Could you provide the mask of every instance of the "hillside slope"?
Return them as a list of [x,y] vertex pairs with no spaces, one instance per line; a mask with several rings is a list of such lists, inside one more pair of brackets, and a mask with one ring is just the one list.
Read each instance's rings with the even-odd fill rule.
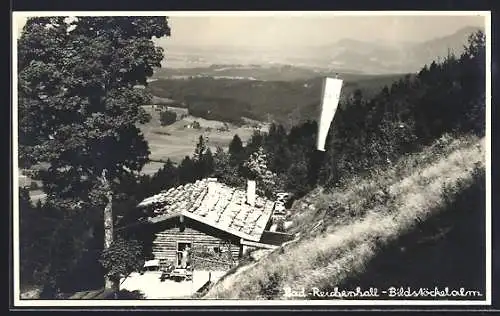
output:
[[[464,50],[464,46],[467,42],[468,35],[479,30],[484,30],[484,28],[469,26],[458,30],[454,33],[422,42],[409,43],[399,42],[378,42],[363,41],[351,39],[342,39],[335,43],[326,46],[316,50],[316,58],[322,58],[322,64],[334,63],[338,72],[345,68],[352,68],[362,70],[366,73],[380,74],[389,73],[409,73],[417,71],[425,64],[429,64],[439,58],[445,58],[449,52],[459,56]],[[318,54],[318,52],[323,52],[323,54]]]
[[[204,298],[277,299],[284,299],[284,288],[329,290],[337,286],[349,284],[349,280],[362,275],[370,268],[376,258],[383,256],[387,247],[401,241],[401,237],[419,229],[420,225],[440,214],[455,211],[449,207],[450,200],[468,188],[481,182],[480,174],[484,174],[485,160],[485,140],[472,137],[457,139],[443,137],[432,146],[417,154],[404,158],[388,170],[374,172],[371,176],[357,177],[343,187],[327,193],[319,188],[293,205],[296,212],[293,220],[295,224],[290,230],[300,236],[298,241],[277,250],[257,262],[250,268],[240,270],[218,282]],[[465,211],[481,217],[485,213],[478,204],[477,209]],[[467,271],[462,277],[469,273],[478,278],[482,272]],[[396,271],[389,271],[381,279],[391,276]],[[481,240],[480,236],[469,236],[474,240]],[[476,255],[476,259],[481,265],[481,255]],[[442,228],[439,223],[434,226],[438,231]]]

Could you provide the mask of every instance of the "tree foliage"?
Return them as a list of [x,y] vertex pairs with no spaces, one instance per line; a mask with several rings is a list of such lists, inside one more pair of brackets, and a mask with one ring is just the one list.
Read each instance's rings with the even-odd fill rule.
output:
[[[158,192],[178,185],[180,180],[179,179],[179,171],[172,161],[169,158],[166,163],[152,176],[150,180],[147,188],[147,192]],[[144,199],[147,196],[143,196]]]
[[195,148],[193,156],[194,165],[195,171],[194,169],[195,176],[194,174],[195,179],[201,179],[207,177],[213,173],[214,169],[214,163],[212,153],[208,145],[208,138],[204,137],[200,134],[199,140]]
[[230,155],[224,151],[222,147],[218,146],[213,158],[214,162],[214,176],[218,178],[218,180],[229,185],[236,186],[236,187],[244,185],[244,180],[239,175],[239,170],[238,166],[234,166],[230,164]]
[[202,160],[202,157],[205,152],[207,149],[207,139],[201,135],[200,135],[198,139],[198,143],[197,143],[194,151],[193,160],[198,161]]
[[169,35],[170,31],[165,17],[81,17],[71,20],[60,17],[29,18],[18,42],[19,148],[21,167],[27,167],[42,162],[51,164],[44,179],[44,186],[50,199],[78,201],[88,205],[92,204],[90,191],[98,189],[97,178],[103,169],[108,170],[109,179],[117,179],[131,171],[139,171],[147,160],[149,152],[147,144],[135,124],[148,118],[141,105],[148,103],[150,96],[142,89],[133,89],[136,84],[146,84],[147,77],[153,75],[153,67],[159,67],[163,58],[162,49],[154,45],[151,38]]
[[[153,68],[161,66],[164,51],[153,43],[152,38],[171,35],[166,17],[138,17],[37,17],[28,19],[18,40],[18,102],[19,124],[19,164],[21,168],[29,168],[36,164],[44,163],[49,166],[40,175],[47,198],[47,208],[58,216],[52,226],[45,227],[50,233],[43,251],[47,251],[50,259],[45,265],[45,270],[55,282],[68,273],[84,252],[88,233],[102,218],[102,207],[108,201],[99,179],[102,170],[106,170],[111,189],[117,194],[122,182],[134,176],[147,161],[149,153],[148,146],[136,124],[145,122],[149,117],[140,106],[149,103],[151,96],[143,89],[134,89],[136,85],[147,85],[147,78],[153,74]],[[23,225],[20,234],[33,237]],[[24,260],[40,260],[24,256]],[[42,254],[30,253],[35,257]]]
[[229,145],[228,154],[229,152],[229,161],[231,165],[236,166],[241,162],[243,157],[244,157],[244,149],[242,141],[240,137],[236,134],[235,134],[232,139]]
[[[97,252],[93,240],[97,227],[92,224],[102,217],[91,210],[75,212],[69,212],[59,209],[55,205],[48,203],[43,204],[38,203],[34,207],[30,202],[28,192],[21,188],[19,211],[20,229],[19,247],[20,251],[20,275],[21,285],[37,285],[42,286],[44,297],[51,298],[59,291],[70,291],[87,284],[100,284],[95,275],[88,275],[83,278],[79,271],[82,262],[92,257]],[[86,267],[100,272],[100,268],[90,264]],[[102,274],[99,279],[102,281]],[[101,241],[99,245],[103,246]]]
[[[320,73],[316,72],[313,78],[308,79],[288,80],[271,79],[262,81],[254,80],[215,79],[209,76],[192,78],[184,80],[162,78],[151,83],[148,88],[155,96],[167,98],[185,102],[191,115],[207,119],[230,122],[237,125],[244,122],[243,118],[247,118],[269,122],[271,118],[280,124],[288,126],[289,122],[303,122],[316,119],[315,110],[320,103],[322,84],[322,76],[330,76],[335,73],[328,72]],[[400,74],[384,75],[373,75],[344,74],[347,79],[342,94],[349,95],[357,89],[361,89],[367,99],[379,92],[384,85],[388,85],[404,76]],[[284,75],[286,66],[278,70],[272,67],[269,73]],[[184,73],[189,71],[200,72],[206,69],[195,68],[191,69],[181,69]],[[267,71],[268,67],[259,67],[255,70],[260,74]],[[176,69],[168,69],[170,77]],[[221,73],[217,71],[212,73],[217,77]],[[217,65],[212,65],[211,69],[217,69]],[[236,69],[240,74],[243,69]]]
[[196,178],[195,165],[191,157],[187,156],[184,157],[186,158],[184,158],[179,166],[179,184],[183,184],[195,181]]
[[103,251],[100,261],[106,271],[107,275],[113,279],[118,280],[122,277],[124,277],[134,271],[138,271],[144,263],[142,256],[142,246],[140,242],[136,240],[128,240],[121,238],[116,238],[109,248]]
[[213,174],[214,170],[214,160],[212,152],[210,148],[207,148],[205,152],[203,154],[199,163],[200,165],[200,170],[201,168],[200,174],[201,178],[204,178],[209,176]]
[[274,194],[281,191],[281,185],[279,177],[273,172],[268,168],[268,158],[262,146],[258,150],[251,154],[249,158],[243,164],[244,171],[243,172],[243,176],[246,178],[256,180],[257,192],[261,194],[269,197],[274,198]]

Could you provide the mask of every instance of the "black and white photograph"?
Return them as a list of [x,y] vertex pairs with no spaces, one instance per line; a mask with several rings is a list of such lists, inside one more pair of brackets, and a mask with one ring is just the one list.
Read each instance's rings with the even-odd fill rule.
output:
[[12,12],[13,158],[13,306],[199,306],[388,305],[491,305],[491,181],[490,176],[491,36],[490,11],[359,11],[293,11],[21,12]]

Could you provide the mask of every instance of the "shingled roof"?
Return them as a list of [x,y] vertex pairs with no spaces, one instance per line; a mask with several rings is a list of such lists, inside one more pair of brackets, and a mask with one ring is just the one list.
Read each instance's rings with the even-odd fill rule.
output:
[[246,203],[246,191],[230,187],[219,182],[214,178],[207,178],[173,188],[143,200],[137,207],[152,208],[154,216],[147,219],[153,224],[170,218],[182,215],[192,219],[219,229],[239,237],[253,241],[259,241],[272,214],[274,202],[256,195],[254,207]]

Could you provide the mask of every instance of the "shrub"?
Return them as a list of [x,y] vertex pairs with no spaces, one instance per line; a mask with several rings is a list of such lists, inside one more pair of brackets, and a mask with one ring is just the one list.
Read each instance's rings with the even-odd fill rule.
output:
[[135,240],[126,240],[122,238],[119,238],[114,240],[110,247],[104,250],[101,255],[100,262],[110,278],[117,280],[119,280],[121,275],[127,275],[131,272],[139,270],[144,263],[142,258],[142,244]]
[[37,182],[33,181],[32,180],[29,186],[30,191],[31,190],[35,190],[39,189],[39,186]]
[[161,135],[171,136],[171,133],[163,131],[155,131],[152,133],[156,134]]
[[162,111],[160,114],[160,121],[162,126],[169,125],[170,125],[176,122],[177,118],[177,114],[174,112],[166,110],[167,111]]
[[192,128],[197,129],[201,129],[201,126],[199,122],[198,121],[194,121],[192,124]]

